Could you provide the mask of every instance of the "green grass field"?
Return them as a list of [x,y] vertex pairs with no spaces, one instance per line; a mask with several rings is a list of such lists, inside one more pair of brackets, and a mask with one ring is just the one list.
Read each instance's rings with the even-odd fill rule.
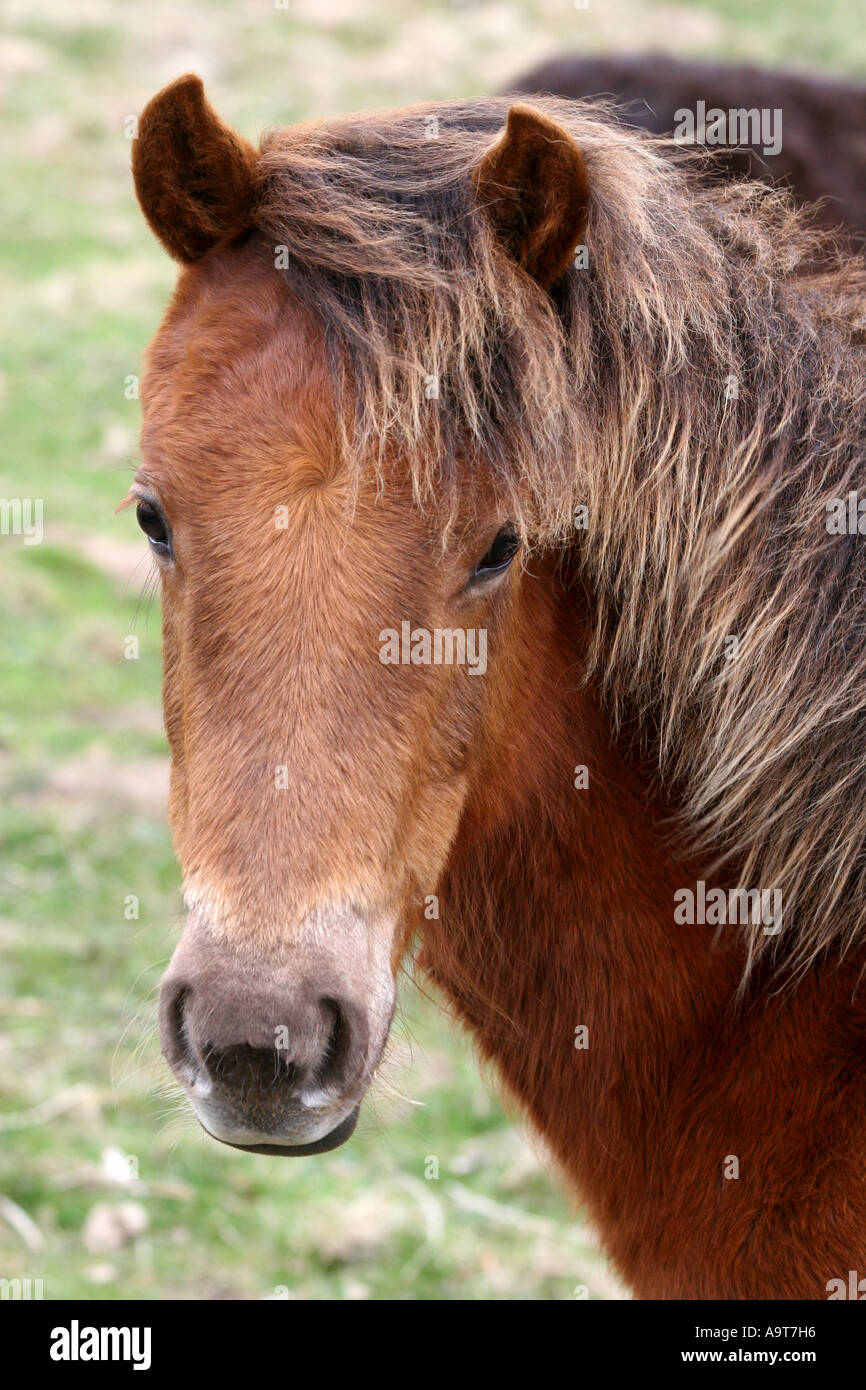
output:
[[[662,46],[689,53],[795,63],[866,75],[866,24],[855,22],[855,0],[675,3],[526,0],[519,4],[324,0],[133,4],[93,0],[36,10],[19,0],[4,0],[1,44],[0,227],[0,497],[43,499],[43,543],[0,535],[0,1278],[42,1278],[45,1298],[573,1298],[581,1285],[595,1298],[624,1296],[586,1228],[507,1116],[438,1003],[406,980],[389,1060],[352,1143],[328,1157],[290,1161],[240,1155],[203,1138],[160,1060],[154,1027],[156,988],[182,919],[178,882],[164,811],[167,759],[160,714],[160,619],[147,556],[130,514],[114,515],[135,466],[138,404],[127,389],[172,285],[173,270],[151,239],[132,197],[125,123],[160,85],[184,70],[198,70],[222,114],[251,138],[264,126],[339,110],[483,93],[531,62],[560,49]],[[123,656],[128,635],[138,637],[138,659]]]

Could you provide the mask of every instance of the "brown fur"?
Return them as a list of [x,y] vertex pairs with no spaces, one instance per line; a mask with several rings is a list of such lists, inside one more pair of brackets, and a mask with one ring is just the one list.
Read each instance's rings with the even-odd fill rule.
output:
[[[383,980],[374,960],[386,942],[393,971],[417,929],[425,967],[443,988],[597,1220],[607,1247],[638,1295],[664,1297],[825,1297],[827,1281],[866,1264],[861,952],[841,966],[828,947],[860,943],[865,654],[858,615],[864,563],[854,537],[831,540],[823,530],[822,499],[856,481],[863,447],[862,348],[856,336],[864,271],[836,257],[784,198],[751,185],[723,190],[590,113],[548,103],[534,127],[541,159],[555,119],[587,170],[589,271],[569,270],[547,294],[526,267],[548,280],[577,224],[569,213],[534,259],[476,197],[477,173],[502,137],[507,109],[494,101],[439,110],[440,140],[424,141],[423,110],[319,124],[269,136],[256,174],[253,225],[188,266],[152,351],[144,387],[143,463],[134,488],[158,497],[174,532],[176,560],[163,568],[166,720],[173,751],[172,819],[192,914],[171,974],[201,1049],[263,1048],[281,1005],[256,1003],[284,979],[346,994],[353,1018]],[[799,912],[775,962],[761,958],[757,933],[676,925],[672,897],[727,855],[725,882],[782,887]],[[489,631],[489,669],[483,680],[455,667],[381,665],[376,634],[405,618],[422,627],[468,625]],[[527,553],[492,590],[467,590],[466,581],[505,519],[519,524]],[[350,1086],[321,1107],[335,1121],[365,1088],[384,1041],[371,1002],[369,1035]],[[293,1075],[320,1050],[319,1022],[306,1004]],[[721,636],[741,630],[753,639],[732,672],[720,667]],[[543,198],[513,201],[530,237],[550,219]],[[345,903],[369,930],[363,951],[347,935]],[[586,500],[593,526],[575,537],[569,519]],[[797,277],[819,251],[828,261],[823,276]],[[573,788],[573,764],[589,766],[589,790]],[[288,247],[289,271],[274,273],[274,247]],[[829,791],[843,796],[844,817],[827,816]],[[273,766],[290,766],[288,787],[274,791]],[[846,653],[841,672],[828,660],[828,639]],[[742,383],[738,401],[723,399],[730,372]],[[574,1048],[577,1025],[589,1026],[589,1049]],[[429,374],[441,382],[438,403],[424,395]]]
[[586,227],[588,188],[585,166],[580,151],[555,123],[539,116],[532,108],[515,105],[509,111],[504,133],[480,162],[474,176],[476,197],[500,242],[536,283],[547,290],[561,278],[571,262]]
[[165,89],[160,100],[151,102],[140,117],[138,135],[133,145],[132,167],[141,206],[152,228],[161,236],[170,254],[182,262],[195,261],[218,242],[229,238],[248,227],[252,213],[256,151],[221,121],[206,100],[201,78],[187,74]]
[[[664,830],[666,808],[647,800],[645,785],[611,742],[588,690],[575,691],[573,661],[586,642],[579,597],[543,571],[521,592],[521,636],[510,649],[507,750],[492,736],[485,779],[472,788],[440,893],[440,920],[423,924],[422,966],[453,1001],[472,1036],[593,1216],[607,1252],[638,1298],[825,1298],[833,1272],[864,1268],[866,1220],[863,1150],[866,1097],[862,1071],[866,1000],[857,989],[858,969],[815,968],[794,991],[774,988],[765,967],[756,968],[739,1007],[733,1003],[744,958],[736,930],[673,924],[670,907],[676,888],[700,876],[682,853],[672,852]],[[562,758],[564,748],[589,769],[589,789],[575,791]],[[588,1048],[574,1045],[577,1025],[588,1028]],[[724,1176],[729,1155],[739,1159],[739,1177]]]

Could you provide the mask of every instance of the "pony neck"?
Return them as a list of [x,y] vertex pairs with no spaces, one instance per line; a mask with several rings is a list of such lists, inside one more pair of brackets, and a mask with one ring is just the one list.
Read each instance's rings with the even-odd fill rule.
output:
[[[669,1117],[680,1113],[684,1087],[701,1083],[701,1067],[735,1023],[735,999],[745,956],[737,927],[725,927],[716,941],[713,927],[676,925],[674,890],[696,885],[696,868],[672,854],[662,830],[663,812],[651,800],[639,775],[612,743],[605,720],[582,682],[575,655],[585,648],[579,596],[565,593],[561,603],[548,602],[541,580],[525,584],[517,620],[521,638],[508,647],[524,659],[508,671],[510,687],[479,782],[484,790],[471,799],[440,891],[440,920],[426,924],[420,965],[448,995],[487,1060],[495,1063],[508,1090],[589,1205],[625,1271],[634,1277],[635,1251],[647,1237],[647,1192],[658,1180],[647,1157],[656,1143],[670,1144]],[[588,787],[576,789],[574,768],[588,768]]]

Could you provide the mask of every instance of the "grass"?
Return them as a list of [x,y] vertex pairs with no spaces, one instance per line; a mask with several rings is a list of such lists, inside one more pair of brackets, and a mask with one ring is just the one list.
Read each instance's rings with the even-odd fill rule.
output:
[[[491,90],[528,63],[566,47],[653,46],[661,35],[681,52],[819,65],[866,75],[866,31],[844,0],[773,0],[758,8],[742,0],[714,4],[594,3],[581,12],[561,0],[487,4],[300,0],[284,11],[262,0],[109,5],[108,0],[33,15],[19,0],[6,0],[0,47],[7,108],[0,143],[0,293],[5,310],[0,330],[0,497],[43,498],[46,539],[37,547],[0,535],[0,1010],[0,1277],[42,1277],[47,1298],[572,1298],[580,1285],[596,1298],[622,1295],[588,1233],[508,1119],[440,1006],[407,981],[387,1071],[352,1143],[326,1158],[289,1161],[239,1155],[205,1139],[168,1084],[154,1035],[155,990],[181,918],[178,880],[163,809],[166,751],[159,721],[159,602],[140,595],[149,567],[129,513],[114,516],[134,463],[139,405],[129,389],[174,277],[134,207],[124,123],[165,80],[190,67],[202,72],[221,111],[250,137],[265,125],[319,113]],[[123,656],[128,634],[139,637],[137,659]]]

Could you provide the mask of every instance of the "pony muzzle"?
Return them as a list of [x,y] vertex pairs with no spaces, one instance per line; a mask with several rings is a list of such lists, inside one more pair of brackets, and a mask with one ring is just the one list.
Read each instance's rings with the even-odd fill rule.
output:
[[387,934],[352,907],[343,905],[310,913],[288,942],[261,950],[215,934],[200,914],[192,913],[164,978],[160,996],[160,1034],[163,1053],[207,1134],[222,1143],[251,1152],[299,1156],[325,1152],[346,1141],[354,1130],[363,1098],[385,1044],[394,1006],[394,985]]

